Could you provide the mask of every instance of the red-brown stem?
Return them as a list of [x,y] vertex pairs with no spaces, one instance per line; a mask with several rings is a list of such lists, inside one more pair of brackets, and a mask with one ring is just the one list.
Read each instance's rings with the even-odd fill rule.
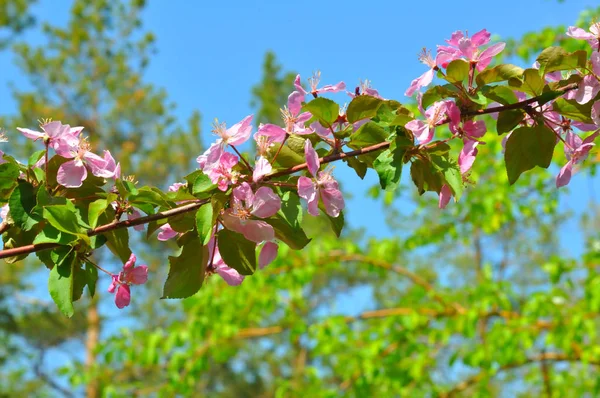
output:
[[246,159],[245,159],[237,149],[235,146],[231,145],[230,146],[236,153],[239,157],[250,172],[251,173],[253,173],[253,169]]

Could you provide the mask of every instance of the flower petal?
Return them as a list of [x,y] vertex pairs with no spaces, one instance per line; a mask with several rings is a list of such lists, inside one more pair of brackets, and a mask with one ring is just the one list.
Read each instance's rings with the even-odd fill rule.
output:
[[262,269],[272,262],[277,256],[278,252],[278,245],[273,242],[266,242],[263,246],[260,252],[259,257],[259,265],[260,269]]
[[228,285],[233,286],[237,286],[241,284],[244,280],[244,276],[242,275],[236,270],[232,268],[225,265],[223,265],[216,268],[216,271],[219,275]]
[[129,305],[131,299],[130,288],[127,284],[122,284],[118,287],[115,299],[116,306],[120,309],[121,309]]
[[85,166],[80,160],[76,159],[64,163],[59,167],[57,175],[57,181],[59,184],[68,188],[76,188],[81,186],[83,181],[87,178],[87,171]]
[[265,218],[270,217],[277,213],[281,207],[281,200],[278,195],[275,194],[271,188],[262,186],[256,192],[254,196],[251,213],[255,216],[261,218]]
[[314,149],[310,140],[306,139],[304,148],[306,161],[307,163],[308,169],[311,174],[316,177],[318,171],[320,167],[320,163],[318,155]]
[[253,115],[248,115],[241,121],[237,123],[228,129],[227,130],[227,144],[232,145],[239,145],[247,141],[251,135],[252,129],[252,123]]

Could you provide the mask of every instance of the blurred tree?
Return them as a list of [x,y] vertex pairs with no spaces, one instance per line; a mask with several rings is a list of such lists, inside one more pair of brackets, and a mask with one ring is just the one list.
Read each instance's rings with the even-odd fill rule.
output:
[[269,50],[265,55],[263,66],[263,76],[261,81],[252,88],[252,99],[250,104],[256,111],[254,121],[257,126],[261,123],[279,123],[281,120],[280,108],[287,103],[287,97],[293,90],[293,84],[296,74],[292,72],[287,72],[281,75],[282,66],[277,63],[275,54]]
[[2,0],[0,3],[0,50],[7,46],[14,37],[28,28],[32,26],[36,21],[29,11],[31,6],[37,1],[33,0]]

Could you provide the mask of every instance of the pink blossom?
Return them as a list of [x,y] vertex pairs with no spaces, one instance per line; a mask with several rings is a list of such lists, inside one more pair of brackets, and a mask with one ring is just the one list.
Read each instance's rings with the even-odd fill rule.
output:
[[178,192],[180,188],[185,187],[188,185],[185,183],[176,182],[169,186],[168,191],[171,192]]
[[39,132],[25,128],[17,128],[24,136],[33,140],[37,140],[40,139],[48,142],[48,146],[56,150],[60,146],[64,145],[68,146],[77,145],[79,140],[78,136],[84,128],[82,127],[76,127],[72,128],[68,125],[64,125],[59,121],[47,122],[41,126],[43,132]]
[[148,267],[145,265],[135,266],[136,256],[132,253],[128,261],[124,265],[122,271],[117,275],[112,274],[112,281],[108,289],[108,293],[114,293],[116,289],[115,303],[117,307],[121,309],[129,305],[131,297],[130,288],[131,284],[140,285],[146,283],[148,278]]
[[452,197],[452,192],[450,188],[447,184],[444,184],[441,189],[440,193],[439,194],[439,201],[438,206],[440,209],[444,209],[447,205]]
[[[57,182],[61,185],[70,188],[80,187],[87,176],[87,171],[86,166],[90,167],[90,169],[93,175],[104,178],[113,178],[117,172],[120,173],[120,167],[114,164],[114,160],[108,151],[103,158],[95,154],[90,151],[90,144],[84,139],[75,141],[71,141],[67,143],[63,143],[54,150],[61,156],[72,160],[64,163],[59,167],[57,175]],[[112,160],[111,164],[108,163]]]
[[167,223],[159,227],[160,231],[157,236],[157,239],[161,241],[166,241],[171,239],[179,235],[179,233],[171,228],[171,226]]
[[256,162],[253,172],[253,182],[257,183],[266,175],[271,173],[272,167],[268,160],[264,156],[260,156]]
[[447,105],[446,101],[441,101],[434,103],[426,112],[422,107],[421,102],[422,96],[420,92],[417,96],[418,104],[422,114],[426,117],[425,121],[415,119],[405,124],[405,128],[413,132],[413,133],[421,145],[426,144],[432,141],[436,127],[446,122]]
[[596,101],[593,105],[591,111],[591,117],[597,127],[600,128],[600,101]]
[[377,89],[372,88],[369,80],[365,79],[364,81],[361,81],[359,86],[357,86],[354,93],[347,91],[346,92],[351,98],[355,98],[358,95],[366,95],[374,97],[380,99],[384,99],[379,93]]
[[213,132],[219,137],[216,142],[211,145],[202,155],[198,156],[197,161],[199,163],[199,167],[206,173],[214,164],[218,162],[224,152],[225,147],[229,145],[233,146],[240,145],[247,141],[251,135],[253,115],[249,115],[228,129],[226,127],[225,123],[221,123],[215,122]]
[[[245,277],[236,270],[230,267],[225,263],[220,254],[218,247],[214,241],[214,235],[208,243],[209,256],[212,260],[212,266],[214,270],[228,285],[232,286],[236,286],[240,285],[243,281]],[[213,247],[214,249],[214,256],[213,253]]]
[[[335,93],[344,90],[346,86],[344,82],[340,82],[334,85],[326,85],[318,89],[317,87],[320,81],[321,74],[319,70],[312,75],[308,80],[310,86],[310,93],[315,97],[322,93]],[[300,82],[300,75],[298,74],[295,79],[294,84],[297,90],[304,95],[308,94],[309,92],[305,91]]]
[[582,81],[579,83],[579,87],[575,92],[574,97],[577,102],[581,104],[584,104],[595,98],[600,90],[600,83],[597,76],[600,76],[600,52],[594,51],[591,56],[591,61],[593,74],[589,74],[583,77]]
[[566,132],[564,151],[568,161],[561,169],[557,177],[556,182],[557,188],[567,185],[570,181],[572,174],[572,170],[573,166],[585,160],[587,157],[591,149],[595,145],[593,142],[600,133],[600,131],[597,131],[583,140],[576,134],[570,131]]
[[481,71],[489,65],[493,57],[501,52],[506,44],[502,42],[491,45],[487,49],[480,51],[479,47],[489,43],[491,34],[484,29],[469,37],[460,31],[455,31],[450,40],[445,40],[450,46],[438,46],[437,63],[444,68],[452,61],[458,59],[465,59],[470,62],[476,64],[476,70]]
[[303,176],[298,179],[298,195],[307,201],[309,214],[316,216],[319,215],[318,202],[320,197],[323,202],[326,213],[332,217],[338,217],[340,213],[345,207],[344,199],[337,182],[332,176],[330,171],[325,171],[319,172],[320,164],[319,158],[310,141],[306,139],[305,144],[305,155],[309,172],[313,175],[313,179]]
[[426,65],[430,68],[423,74],[412,81],[411,84],[404,94],[407,96],[411,96],[418,90],[429,85],[432,81],[437,67],[436,61],[431,57],[431,53],[424,48],[419,56],[419,61]]
[[6,221],[8,216],[9,210],[9,206],[7,203],[0,208],[0,219],[3,219],[1,220]]
[[589,29],[589,33],[582,29],[582,28],[571,26],[567,30],[566,34],[571,37],[577,39],[587,40],[594,50],[600,51],[600,22],[596,22],[591,25]]
[[262,269],[272,262],[277,256],[278,252],[278,245],[273,242],[265,242],[260,252],[259,257],[259,265],[260,269]]
[[231,230],[242,234],[249,240],[258,243],[265,241],[272,241],[274,238],[274,232],[273,227],[264,221],[255,218],[267,218],[272,216],[278,212],[281,206],[281,200],[269,187],[261,187],[254,193],[248,182],[244,182],[233,190],[232,206],[223,213],[222,217],[225,227]]
[[213,164],[207,171],[205,171],[213,184],[217,184],[219,189],[222,191],[227,191],[229,185],[236,183],[239,176],[239,172],[233,171],[233,167],[239,162],[239,157],[225,151],[221,156],[217,163]]

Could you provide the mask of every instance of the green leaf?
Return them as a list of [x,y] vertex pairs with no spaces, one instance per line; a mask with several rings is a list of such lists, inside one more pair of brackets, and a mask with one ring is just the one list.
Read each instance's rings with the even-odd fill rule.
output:
[[31,219],[32,211],[36,204],[36,193],[34,188],[29,182],[19,181],[18,186],[13,191],[8,201],[10,214],[15,224],[16,225],[28,231],[37,221],[33,219]]
[[458,88],[451,84],[447,84],[442,86],[433,86],[424,93],[422,97],[422,108],[426,109],[435,102],[451,97],[456,98],[460,97],[460,92]]
[[207,192],[212,190],[217,187],[216,186],[216,185],[212,183],[210,179],[207,175],[202,173],[202,174],[197,175],[199,176],[194,180],[192,190],[193,194],[197,194]]
[[302,218],[302,208],[298,194],[287,190],[281,197],[282,206],[278,213],[271,217],[264,220],[274,228],[276,237],[285,243],[291,248],[297,250],[304,248],[310,241],[301,226]]
[[539,63],[539,70],[542,75],[556,71],[569,70],[577,69],[586,67],[588,57],[586,51],[580,50],[570,53],[561,47],[550,47],[543,50],[540,54],[537,59]]
[[256,258],[256,244],[248,240],[241,234],[225,229],[218,232],[218,244],[219,252],[224,262],[230,267],[236,269],[241,275],[251,275],[255,272],[257,263]]
[[446,72],[446,80],[452,83],[457,83],[461,82],[467,78],[469,74],[470,66],[468,62],[464,60],[458,59],[450,62],[447,67]]
[[323,126],[328,127],[332,125],[336,121],[339,116],[339,105],[335,102],[329,99],[322,97],[318,97],[307,103],[303,105],[303,110],[311,113]]
[[521,77],[524,71],[523,68],[510,64],[502,64],[485,70],[477,75],[475,79],[478,87],[491,83],[499,82],[508,80],[511,78],[516,78]]
[[373,167],[378,174],[380,183],[382,189],[387,189],[394,190],[399,183],[401,177],[403,164],[403,159],[406,152],[406,146],[397,146],[395,140],[390,148],[380,153],[373,163]]
[[197,231],[200,241],[202,245],[207,245],[211,237],[213,229],[213,208],[211,204],[207,204],[200,207],[196,213],[196,225]]
[[521,127],[513,131],[506,143],[505,155],[504,155],[507,173],[510,185],[514,184],[522,173],[531,169],[537,166],[544,168],[548,168],[551,162],[554,148],[556,144],[556,135],[552,130],[545,126],[535,126],[531,127]]
[[13,190],[17,185],[18,178],[20,174],[19,167],[15,164],[11,163],[2,163],[0,166],[0,200],[7,200],[10,196]]
[[358,149],[380,143],[384,141],[389,137],[389,133],[387,132],[375,122],[368,122],[362,126],[354,133],[350,136],[350,140],[348,146],[354,149]]
[[77,217],[70,207],[66,205],[52,205],[50,206],[45,206],[43,210],[43,217],[54,227],[60,231],[79,236],[87,236],[86,231],[79,225]]
[[172,206],[171,202],[168,199],[167,195],[158,189],[145,186],[138,189],[136,193],[132,193],[128,199],[130,203],[141,204],[148,204],[148,203],[166,208],[171,208]]
[[512,131],[516,127],[522,122],[526,115],[521,109],[514,109],[516,110],[511,110],[499,112],[497,119],[497,131],[499,135]]
[[91,228],[96,228],[98,222],[98,218],[102,212],[104,212],[108,206],[108,201],[105,199],[99,199],[89,204],[88,215],[88,220]]
[[[103,234],[107,239],[107,247],[124,263],[128,260],[131,254],[131,250],[129,248],[129,236],[127,228],[111,230]],[[109,223],[115,219],[115,211],[109,206],[106,211],[100,214],[98,221],[101,226]]]
[[378,108],[382,104],[382,100],[371,96],[365,95],[359,95],[352,100],[348,106],[346,113],[346,117],[349,123],[353,123],[360,120],[368,118],[370,119],[376,116]]
[[130,195],[136,195],[138,194],[138,190],[132,182],[126,180],[118,179],[117,179],[115,183],[120,195],[123,199],[128,199]]
[[45,149],[34,152],[29,158],[28,161],[28,165],[29,167],[33,167],[44,155],[46,151]]
[[570,100],[563,98],[557,98],[552,105],[552,109],[562,115],[568,118],[583,122],[592,124],[594,123],[591,117],[591,108],[595,101],[590,101],[585,104],[580,104],[575,101],[577,100]]
[[509,86],[513,87],[518,90],[528,94],[532,96],[536,96],[541,95],[546,84],[540,75],[539,70],[531,68],[524,70],[522,78],[511,78],[509,81]]
[[367,165],[359,160],[357,157],[348,157],[343,159],[344,162],[355,171],[359,178],[363,179],[366,174],[367,170]]
[[191,296],[198,292],[203,283],[206,271],[206,267],[209,260],[208,255],[208,248],[201,243],[194,233],[186,234],[189,238],[183,246],[180,255],[176,257],[169,256],[169,261],[170,267],[168,276],[163,289],[163,298],[186,298]]
[[57,243],[62,245],[66,245],[77,240],[77,237],[74,235],[60,231],[48,223],[36,236],[32,244],[51,243]]
[[481,92],[485,97],[497,102],[502,105],[508,105],[519,102],[515,94],[513,90],[505,86],[485,86],[481,88]]
[[328,215],[325,211],[323,207],[320,202],[319,206],[329,221],[333,231],[338,238],[340,237],[345,223],[345,220],[343,211],[342,210],[338,216],[339,217],[333,217]]
[[451,189],[456,200],[458,201],[462,195],[463,189],[463,182],[459,167],[457,163],[449,159],[448,156],[431,155],[432,164],[440,171],[444,178],[445,182]]
[[438,193],[440,192],[443,184],[442,174],[434,167],[431,161],[428,157],[418,157],[412,160],[411,169],[411,177],[420,195],[427,191],[432,191]]
[[93,298],[95,294],[95,290],[98,277],[98,271],[96,267],[92,264],[90,262],[86,262],[85,267],[86,282],[88,287],[89,295]]
[[50,295],[60,311],[66,316],[70,318],[74,314],[73,299],[74,275],[74,268],[77,261],[77,258],[72,248],[69,248],[68,253],[57,262],[50,272],[48,283],[48,287]]

